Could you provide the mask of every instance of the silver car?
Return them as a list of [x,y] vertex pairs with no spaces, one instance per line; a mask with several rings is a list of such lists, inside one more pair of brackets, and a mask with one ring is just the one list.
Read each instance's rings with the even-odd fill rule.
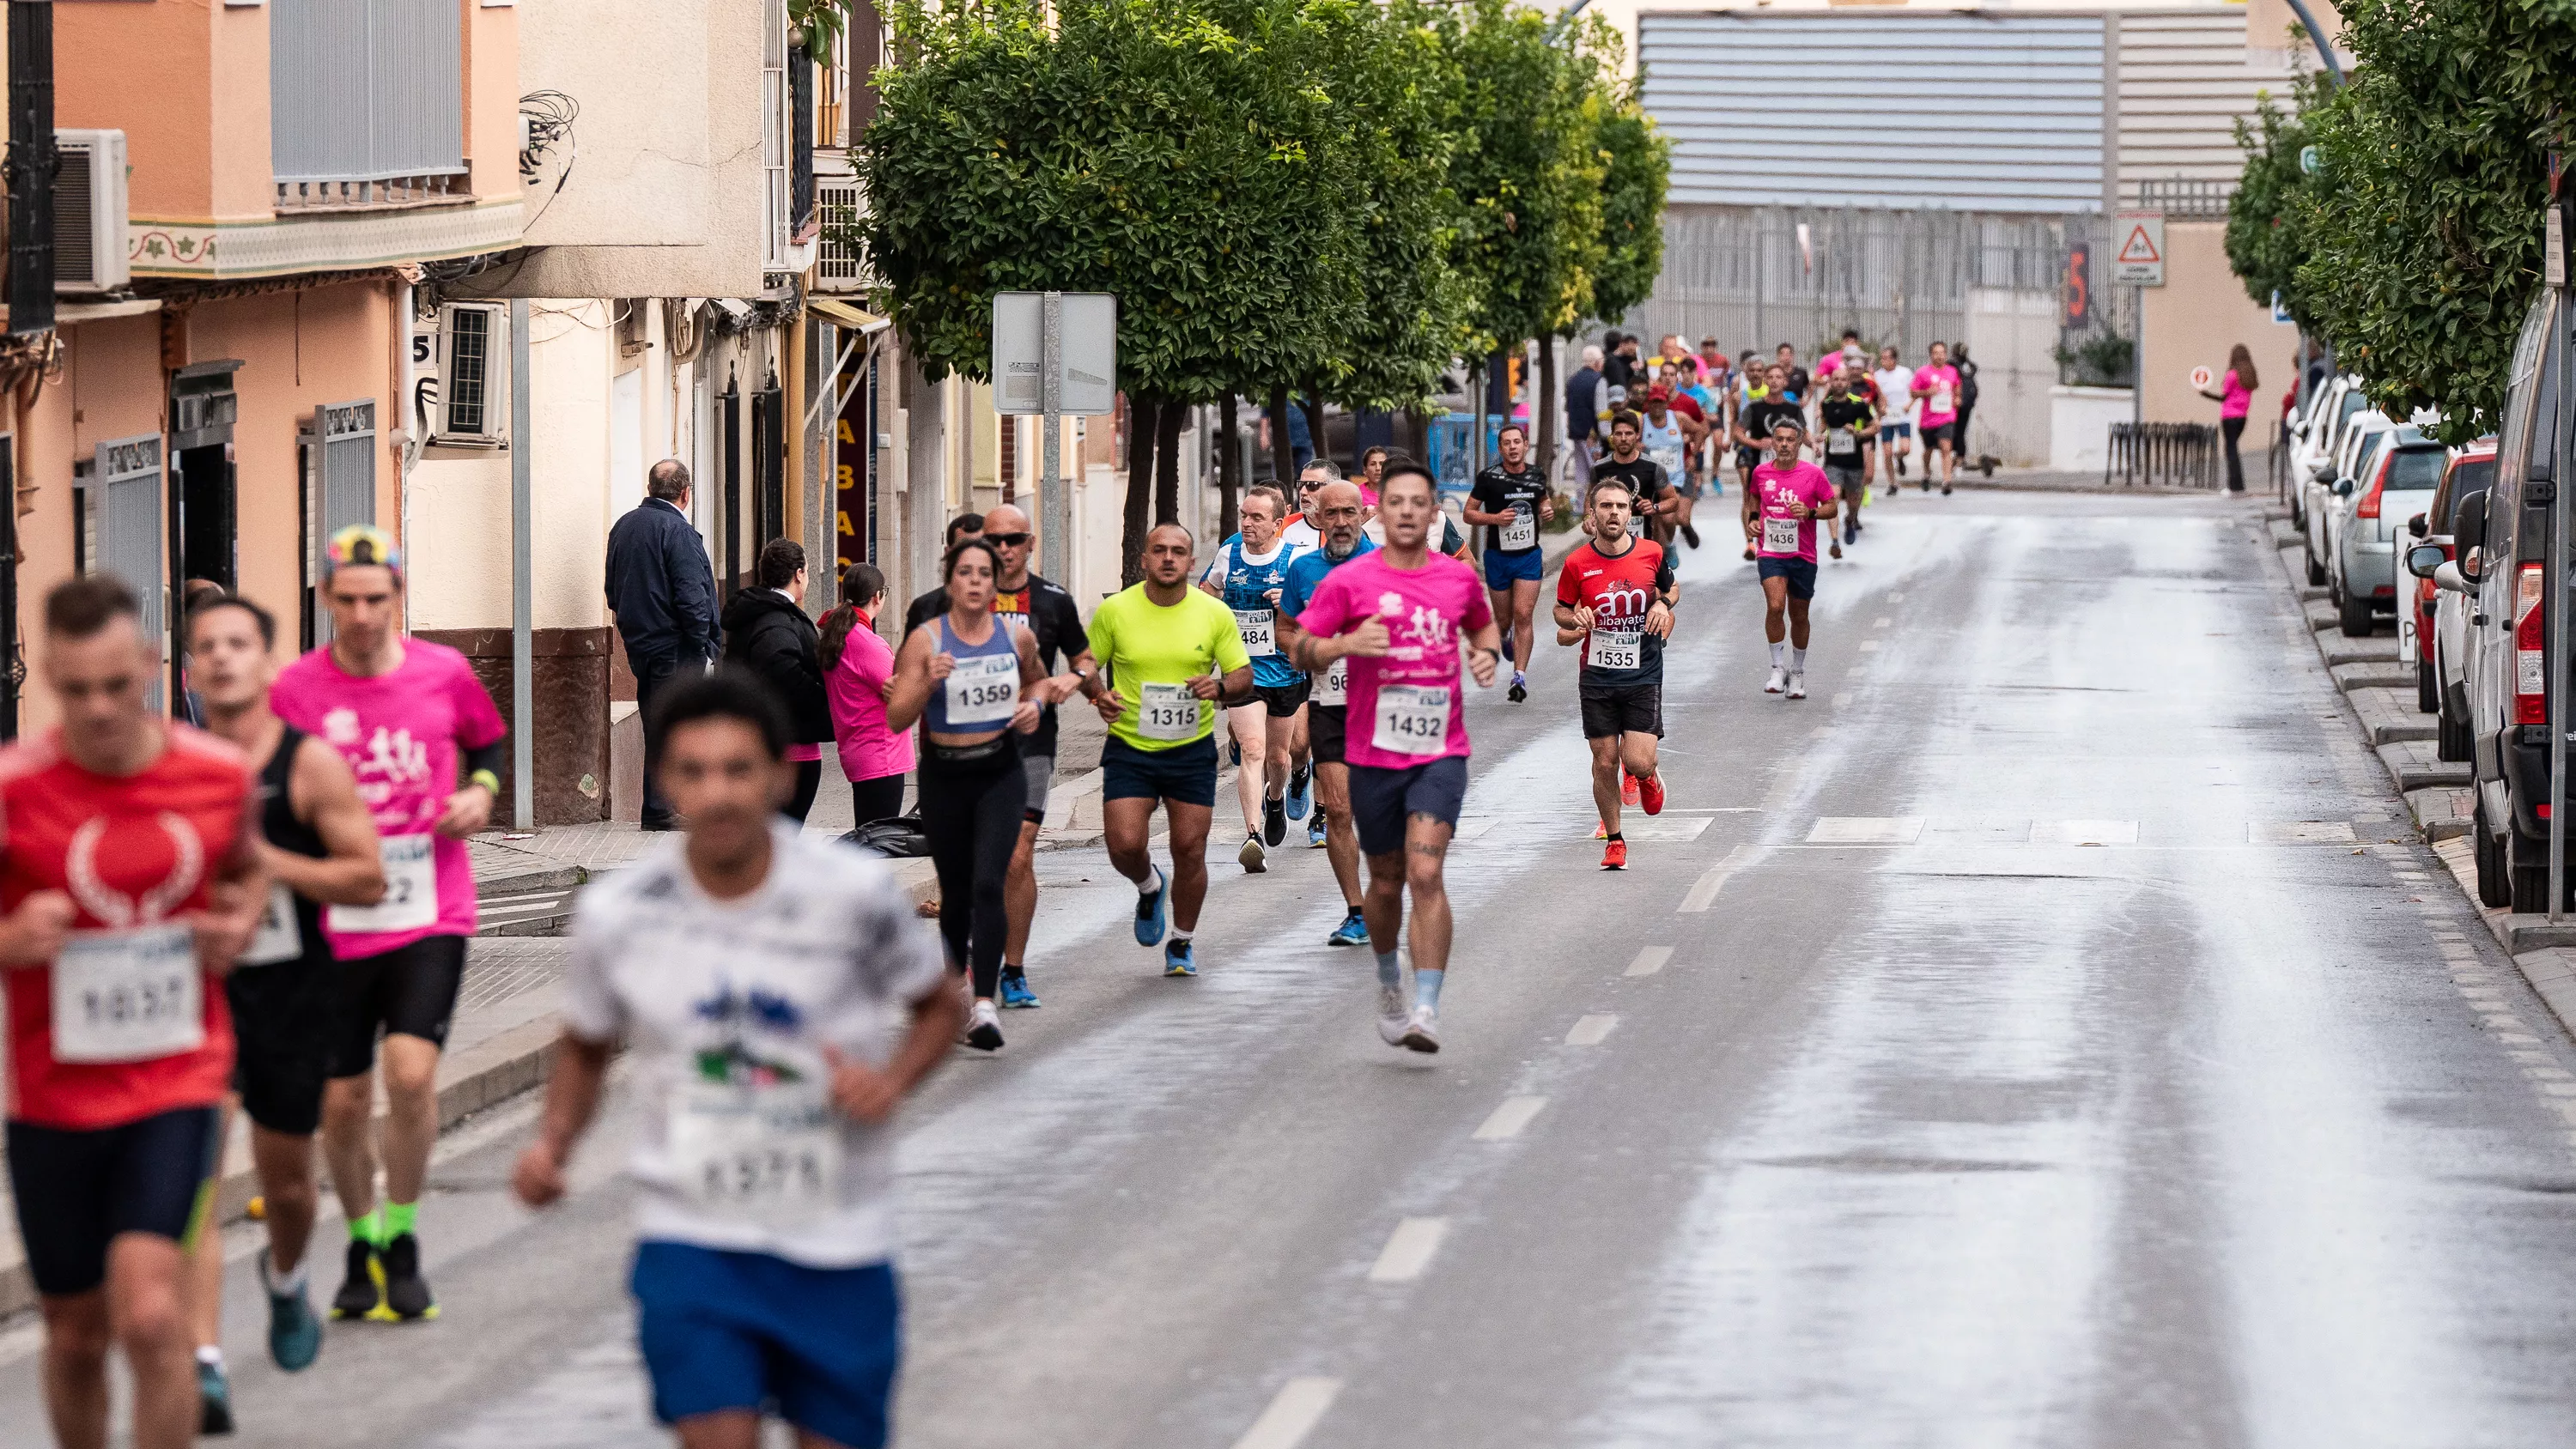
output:
[[2307,582],[2321,586],[2330,583],[2330,561],[2335,537],[2356,487],[2345,487],[2346,480],[2356,479],[2362,451],[2375,439],[2395,425],[2377,410],[2362,410],[2351,415],[2340,425],[2336,446],[2324,458],[2303,490],[2302,530]]
[[2409,518],[2426,510],[2447,466],[2449,450],[2411,425],[2385,431],[2362,447],[2353,476],[2337,480],[2339,515],[2329,559],[2329,597],[2338,610],[2340,629],[2349,637],[2372,633],[2378,614],[2397,612],[2397,542]]

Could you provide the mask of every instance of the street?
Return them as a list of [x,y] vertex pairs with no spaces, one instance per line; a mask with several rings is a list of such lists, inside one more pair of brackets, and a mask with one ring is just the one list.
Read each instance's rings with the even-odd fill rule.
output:
[[[1967,489],[1879,504],[1847,561],[1822,569],[1807,701],[1764,696],[1759,591],[1732,547],[1733,487],[1699,509],[1711,547],[1687,552],[1666,688],[1665,813],[1628,816],[1632,869],[1600,874],[1570,654],[1542,638],[1527,705],[1473,693],[1474,784],[1449,870],[1460,926],[1441,1054],[1417,1058],[1375,1040],[1368,955],[1321,945],[1342,914],[1322,852],[1290,846],[1257,878],[1236,869],[1232,792],[1220,797],[1197,981],[1168,981],[1128,933],[1133,894],[1094,847],[1048,853],[1030,976],[1045,1008],[1005,1014],[1002,1053],[957,1053],[904,1115],[907,1347],[896,1442],[945,1449],[1440,1446],[2525,1446],[2566,1442],[2576,1408],[2576,1144],[2559,1112],[2576,1053],[2418,838],[2317,657],[2253,500]],[[505,1191],[533,1099],[494,1108],[443,1144],[421,1226],[443,1317],[414,1327],[335,1323],[316,1368],[290,1379],[266,1361],[250,1224],[232,1228],[228,1343],[245,1446],[658,1445],[632,1340],[618,1096],[561,1209],[532,1218]],[[32,1325],[0,1332],[0,1445],[47,1444]],[[341,1226],[328,1214],[317,1234],[317,1297],[337,1285]]]

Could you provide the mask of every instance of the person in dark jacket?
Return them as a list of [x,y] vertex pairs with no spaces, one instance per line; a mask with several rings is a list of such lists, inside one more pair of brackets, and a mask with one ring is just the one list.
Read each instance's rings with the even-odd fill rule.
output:
[[1952,364],[1960,374],[1960,383],[1955,434],[1959,467],[1978,467],[1981,456],[1971,448],[1969,438],[1969,423],[1978,401],[1977,365],[1969,358],[1967,345],[1963,342],[1952,348]]
[[[952,518],[945,528],[941,556],[945,558],[963,538],[982,538],[986,522],[980,513],[967,512]],[[935,586],[913,599],[907,609],[907,619],[926,619],[947,611],[949,606],[944,586]],[[897,646],[916,624],[907,623],[905,636],[897,636]]]
[[[684,674],[703,673],[719,651],[714,582],[705,545],[687,515],[692,485],[687,467],[675,458],[656,463],[648,473],[647,498],[613,525],[606,550],[605,593],[636,681],[638,709],[649,717],[657,695]],[[675,827],[670,807],[657,786],[655,732],[647,728],[641,825],[647,831],[666,831]]]
[[784,812],[802,825],[811,809],[822,774],[822,748],[834,739],[829,703],[819,658],[819,629],[802,608],[808,582],[806,554],[799,543],[781,537],[764,544],[757,562],[757,587],[740,591],[724,610],[724,662],[745,668],[768,685],[786,709],[790,728],[787,758],[796,768],[795,791]]

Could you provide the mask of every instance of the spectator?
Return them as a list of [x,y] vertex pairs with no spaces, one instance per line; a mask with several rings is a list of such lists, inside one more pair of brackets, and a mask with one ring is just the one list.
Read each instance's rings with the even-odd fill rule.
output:
[[613,525],[606,550],[605,594],[637,685],[638,708],[648,718],[641,824],[648,832],[674,829],[672,814],[657,782],[658,748],[649,720],[657,696],[683,674],[702,673],[719,651],[713,575],[705,546],[687,515],[692,490],[689,470],[676,458],[655,463],[647,475],[647,498]]
[[902,814],[906,775],[915,765],[911,732],[889,730],[884,703],[894,671],[894,651],[875,631],[875,619],[885,604],[885,580],[877,567],[863,562],[852,565],[843,578],[841,604],[823,617],[817,651],[823,669],[835,738],[844,773],[851,783],[856,827]]
[[[225,598],[228,592],[220,583],[201,577],[192,577],[185,581],[180,632],[185,637],[188,619],[209,602]],[[178,718],[195,728],[207,728],[207,722],[202,695],[188,682],[184,650],[182,657],[182,689]]]
[[2203,395],[2221,401],[2221,428],[2226,462],[2229,492],[2243,492],[2245,487],[2240,452],[2240,439],[2246,427],[2255,388],[2260,385],[2249,347],[2239,342],[2231,350],[2228,370],[2219,381],[2217,390],[2201,389]]
[[1952,364],[1961,375],[1956,427],[1956,443],[1959,465],[1969,467],[1977,466],[1980,455],[1972,448],[1969,439],[1969,422],[1978,400],[1977,366],[1969,357],[1966,344],[1962,342],[1952,349]]
[[808,585],[806,554],[799,543],[781,537],[764,544],[757,561],[757,587],[740,591],[723,612],[725,662],[738,665],[764,682],[784,707],[790,727],[786,760],[795,766],[794,793],[784,812],[801,825],[809,814],[821,778],[821,745],[834,739],[833,723],[818,654],[819,632],[801,607]]
[[1588,479],[1595,457],[1599,424],[1598,395],[1603,376],[1604,353],[1599,346],[1587,345],[1581,353],[1581,366],[1570,374],[1565,384],[1566,436],[1576,462],[1576,477]]
[[[971,512],[956,516],[946,527],[941,556],[945,558],[961,539],[982,537],[985,524],[981,514]],[[913,599],[907,610],[907,618],[926,618],[946,611],[948,606],[944,586],[936,586]]]

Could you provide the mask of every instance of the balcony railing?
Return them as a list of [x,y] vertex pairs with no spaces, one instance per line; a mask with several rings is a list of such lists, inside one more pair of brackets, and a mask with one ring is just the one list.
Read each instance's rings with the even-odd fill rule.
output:
[[441,204],[463,199],[467,173],[463,154],[462,15],[456,0],[273,0],[270,7],[272,164],[279,210],[377,209]]
[[472,201],[464,170],[393,178],[279,181],[275,185],[274,209],[281,212],[342,211],[396,209]]

